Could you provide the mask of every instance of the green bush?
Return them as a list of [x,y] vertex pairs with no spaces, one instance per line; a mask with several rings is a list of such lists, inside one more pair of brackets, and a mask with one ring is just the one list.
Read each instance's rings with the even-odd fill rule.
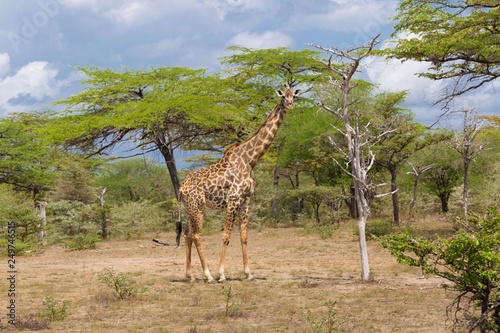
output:
[[[152,203],[148,201],[141,201],[139,202],[127,202],[119,206],[112,207],[109,214],[110,216],[110,228],[111,237],[121,239],[131,239],[138,238],[146,233],[164,231],[170,228],[173,230],[175,225],[174,221],[177,219],[176,210],[171,202],[164,202]],[[175,217],[173,214],[175,211]]]
[[309,322],[312,328],[314,333],[330,333],[339,331],[339,328],[343,322],[337,318],[337,313],[336,309],[337,301],[328,301],[324,304],[327,308],[327,312],[324,317],[318,318],[314,317],[311,311],[304,312],[303,315],[305,319]]
[[[367,239],[375,239],[392,233],[395,231],[395,227],[394,223],[390,221],[386,221],[379,219],[372,220],[368,220],[366,224],[365,232],[366,232]],[[358,234],[360,230],[356,229],[355,233]]]
[[55,232],[67,236],[73,236],[85,233],[96,233],[98,230],[98,226],[97,221],[94,216],[95,206],[93,205],[87,205],[81,202],[75,201],[69,201],[64,200],[52,203],[51,203],[46,207],[50,218],[50,222],[55,228]]
[[61,321],[65,319],[69,314],[68,307],[69,309],[70,303],[68,300],[63,300],[61,306],[58,307],[58,303],[51,297],[46,297],[43,303],[44,307],[41,314],[41,317],[46,319],[49,321]]
[[[30,239],[23,241],[16,239],[13,248],[15,252],[14,253],[15,256],[21,256],[32,250],[37,247],[36,240],[32,239],[31,240],[31,236]],[[6,255],[10,254],[8,252],[9,248],[8,246],[8,242],[6,238],[2,238],[1,240],[0,238],[0,247],[2,250],[1,255]]]
[[101,238],[96,234],[79,234],[69,239],[63,240],[63,243],[71,250],[76,250],[95,249],[97,245],[97,243],[101,241]]
[[122,272],[118,273],[112,268],[104,268],[103,270],[97,273],[98,280],[114,290],[118,295],[120,299],[133,298],[137,297],[147,291],[147,287],[139,287],[135,281],[131,278],[130,274]]

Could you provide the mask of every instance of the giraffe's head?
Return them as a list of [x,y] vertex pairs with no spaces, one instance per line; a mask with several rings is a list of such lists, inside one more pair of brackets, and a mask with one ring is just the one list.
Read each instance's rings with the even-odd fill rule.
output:
[[278,95],[282,97],[282,102],[287,109],[293,109],[294,107],[294,98],[299,96],[301,92],[300,88],[294,91],[292,87],[284,87],[283,91],[279,90],[276,91]]

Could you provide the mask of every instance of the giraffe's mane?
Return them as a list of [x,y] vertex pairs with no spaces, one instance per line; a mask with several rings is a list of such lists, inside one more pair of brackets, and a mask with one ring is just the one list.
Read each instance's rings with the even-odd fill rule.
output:
[[225,150],[224,155],[225,156],[227,156],[232,153],[233,150],[244,142],[245,141],[240,141],[242,142],[237,142],[233,143]]

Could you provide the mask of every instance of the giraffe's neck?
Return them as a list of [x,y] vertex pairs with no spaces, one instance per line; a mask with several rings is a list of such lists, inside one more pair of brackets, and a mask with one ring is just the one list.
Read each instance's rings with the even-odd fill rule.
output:
[[272,111],[256,133],[250,138],[238,145],[236,149],[238,155],[242,156],[245,161],[252,168],[254,167],[262,156],[267,150],[271,144],[283,120],[287,110],[282,99]]

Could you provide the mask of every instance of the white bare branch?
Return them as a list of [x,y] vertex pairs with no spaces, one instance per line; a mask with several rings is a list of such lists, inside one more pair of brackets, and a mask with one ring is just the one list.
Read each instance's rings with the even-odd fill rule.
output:
[[377,198],[385,197],[386,196],[391,195],[397,192],[398,191],[396,188],[396,190],[380,194],[375,195],[374,197]]

